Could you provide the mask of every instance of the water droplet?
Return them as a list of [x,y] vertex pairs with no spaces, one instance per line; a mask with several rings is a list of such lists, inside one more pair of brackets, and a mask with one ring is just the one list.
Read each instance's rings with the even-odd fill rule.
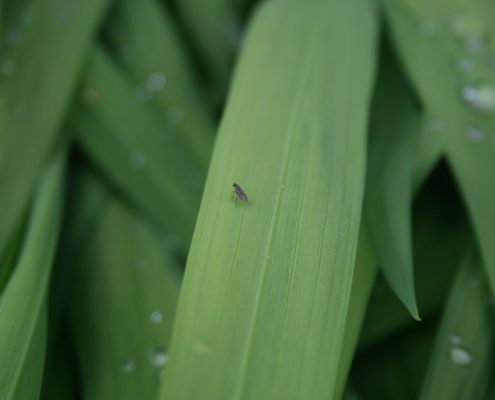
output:
[[456,346],[452,348],[450,353],[452,362],[456,365],[459,366],[465,366],[469,365],[472,361],[472,357],[469,352],[462,348],[457,346]]
[[461,58],[458,63],[458,67],[460,71],[466,73],[470,72],[475,69],[476,64],[475,60],[474,60],[470,58]]
[[475,16],[465,15],[458,15],[450,19],[450,28],[453,35],[457,37],[463,45],[467,51],[474,53],[484,50],[486,46],[485,39],[485,34],[486,30],[482,19]]
[[136,88],[136,92],[135,92],[137,101],[146,102],[152,99],[154,92],[149,88],[147,84],[141,84]]
[[152,72],[148,77],[146,83],[147,88],[151,91],[158,91],[162,90],[165,86],[166,82],[166,76],[160,72]]
[[464,101],[470,105],[473,109],[477,111],[486,113],[495,111],[495,87],[489,85],[479,86],[478,87],[470,84],[463,86],[461,94]]
[[477,95],[477,105],[480,110],[486,112],[491,112],[495,111],[495,87],[491,86],[482,86],[478,88]]
[[433,116],[428,119],[427,126],[429,130],[435,132],[439,132],[443,130],[444,128],[444,122],[441,118],[434,116]]
[[468,139],[470,140],[479,142],[484,140],[485,136],[485,134],[483,130],[479,128],[475,127],[468,127],[466,134]]
[[6,33],[5,39],[5,43],[10,47],[15,47],[19,45],[21,43],[22,39],[22,33],[19,29],[15,29]]
[[486,44],[484,38],[480,36],[468,36],[464,41],[464,45],[467,51],[471,53],[478,53],[484,50],[486,46]]
[[164,350],[159,348],[156,348],[153,352],[151,356],[151,363],[153,367],[158,368],[162,368],[166,365],[168,361],[168,357]]
[[130,359],[125,359],[121,364],[120,369],[123,374],[128,374],[135,370],[135,363],[134,361]]
[[450,340],[453,345],[458,345],[462,344],[462,338],[460,336],[456,335],[452,335]]
[[176,125],[180,124],[183,120],[185,116],[185,115],[184,111],[180,108],[176,106],[172,106],[167,109],[167,119],[172,125]]
[[158,324],[162,322],[163,318],[162,313],[158,311],[154,311],[150,314],[150,318],[151,320],[154,324]]
[[424,22],[420,24],[419,28],[419,32],[421,36],[428,38],[430,38],[434,36],[437,30],[437,28],[435,24],[431,22]]
[[130,154],[129,159],[129,163],[132,169],[136,170],[140,170],[144,168],[146,166],[146,162],[147,162],[145,154],[140,151],[134,151]]
[[462,97],[463,99],[470,104],[476,101],[477,91],[476,87],[472,85],[467,85],[462,88],[462,93],[461,91]]

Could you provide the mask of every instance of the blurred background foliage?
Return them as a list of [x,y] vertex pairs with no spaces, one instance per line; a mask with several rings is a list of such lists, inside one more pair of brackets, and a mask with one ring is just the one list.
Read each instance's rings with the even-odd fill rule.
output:
[[[69,0],[0,0],[0,371],[0,399],[159,399],[163,400],[388,399],[495,399],[494,348],[495,234],[495,4],[488,0]],[[232,182],[240,183],[250,198],[249,204],[232,195]]]

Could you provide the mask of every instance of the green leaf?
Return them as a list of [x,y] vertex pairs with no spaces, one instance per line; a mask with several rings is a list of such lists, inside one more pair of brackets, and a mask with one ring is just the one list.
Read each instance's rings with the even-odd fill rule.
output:
[[413,157],[419,121],[418,113],[414,108],[407,86],[400,73],[393,56],[386,50],[382,55],[381,71],[373,104],[368,154],[367,180],[365,202],[365,217],[371,240],[377,255],[377,260],[387,280],[394,291],[415,319],[419,319],[414,286],[411,225]]
[[7,243],[20,223],[25,212],[38,175],[49,155],[54,149],[55,142],[89,42],[107,2],[103,0],[90,0],[82,2],[73,2],[68,6],[65,0],[32,0],[29,5],[29,22],[18,30],[22,40],[10,59],[3,59],[3,63],[9,61],[13,66],[10,75],[0,84],[0,183],[0,256],[4,251]]
[[[173,338],[170,363],[161,394],[162,399],[315,399],[328,399],[340,386],[338,379],[353,280],[365,175],[365,133],[375,65],[377,22],[370,2],[352,0],[335,2],[317,1],[306,4],[296,1],[270,1],[261,6],[248,34],[219,133],[188,261]],[[237,201],[232,194],[232,182],[239,183],[249,196],[250,202]],[[351,16],[355,22],[352,26],[346,22]]]
[[417,145],[415,154],[413,178],[413,191],[418,192],[425,183],[428,177],[441,160],[444,154],[444,149],[442,136],[437,133],[443,129],[443,121],[436,116],[423,115],[421,121],[421,127],[416,134],[418,134]]
[[[38,340],[43,336],[39,329],[46,329],[41,327],[47,321],[43,321],[46,317],[44,307],[53,257],[57,240],[62,210],[62,192],[64,157],[65,152],[59,152],[43,175],[35,199],[27,230],[24,244],[16,266],[0,299],[0,358],[3,364],[10,367],[0,369],[0,398],[8,400],[15,398],[18,390],[24,390],[22,382],[32,382],[37,379],[41,380],[41,371],[42,363],[35,363],[34,359],[41,358]],[[23,371],[26,367],[30,371]]]
[[370,295],[377,272],[377,264],[372,249],[366,229],[361,227],[356,258],[355,269],[352,286],[344,341],[339,370],[338,386],[334,393],[334,398],[341,398],[356,348],[367,308]]
[[23,367],[18,377],[15,389],[10,398],[19,400],[30,399],[39,399],[45,362],[45,358],[47,334],[47,308],[44,303],[35,327],[26,354]]
[[15,262],[21,249],[25,233],[25,228],[26,222],[22,221],[19,225],[11,238],[7,244],[1,257],[0,258],[0,294],[2,293],[4,288],[8,281],[13,268],[15,267]]
[[[461,200],[453,187],[450,177],[445,176],[440,169],[426,184],[423,189],[416,197],[413,207],[413,248],[415,264],[415,277],[417,284],[417,294],[418,302],[423,318],[429,319],[441,310],[449,292],[456,272],[456,268],[471,244],[472,234],[463,207]],[[397,300],[395,295],[391,291],[382,276],[379,276],[373,291],[360,340],[360,347],[365,348],[380,340],[382,340],[415,323]]]
[[[486,0],[466,0],[453,3],[446,0],[436,1],[386,0],[388,16],[396,44],[402,56],[404,66],[408,71],[428,113],[439,118],[443,124],[442,134],[446,154],[467,205],[473,224],[492,289],[495,293],[495,207],[495,190],[492,173],[495,169],[495,147],[491,133],[495,130],[495,105],[493,101],[495,94],[495,79],[490,61],[492,54],[486,40],[495,34],[491,18],[495,11],[493,2]],[[459,67],[459,60],[472,60],[476,66],[471,72]]]
[[455,398],[472,399],[480,399],[485,391],[491,371],[494,327],[493,318],[493,297],[488,297],[481,263],[477,254],[472,251],[467,256],[457,276],[445,310],[420,396],[421,400],[446,400]]
[[72,298],[71,319],[77,352],[80,357],[84,392],[87,399],[121,399],[154,398],[167,360],[167,352],[181,279],[180,270],[165,249],[162,238],[149,228],[139,216],[134,214],[119,201],[110,196],[103,206],[100,222],[85,245],[74,278],[76,282]]
[[176,140],[183,142],[206,170],[209,164],[213,142],[214,127],[205,99],[202,94],[182,39],[178,34],[175,22],[166,9],[155,0],[144,0],[137,2],[133,0],[125,0],[118,3],[117,15],[113,24],[111,39],[115,49],[124,60],[126,68],[137,81],[136,89],[143,99],[150,97],[149,104],[156,108],[164,123],[176,136]]
[[241,22],[238,8],[240,3],[246,3],[246,0],[211,0],[207,2],[199,0],[178,0],[177,9],[184,22],[190,36],[193,40],[217,89],[223,93],[228,83],[234,50],[240,40]]
[[170,131],[164,130],[161,121],[148,107],[136,100],[128,79],[112,63],[106,54],[100,49],[96,49],[91,56],[86,77],[87,84],[96,92],[97,100],[89,104],[78,103],[70,115],[70,123],[77,133],[76,140],[87,155],[123,193],[135,203],[165,231],[178,240],[183,248],[187,248],[190,242],[199,205],[205,172],[199,160],[178,140],[173,139]]

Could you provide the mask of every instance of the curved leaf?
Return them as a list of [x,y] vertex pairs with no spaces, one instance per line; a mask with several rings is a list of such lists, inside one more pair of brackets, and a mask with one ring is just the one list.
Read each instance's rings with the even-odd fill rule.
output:
[[411,225],[413,158],[419,121],[418,113],[414,108],[407,86],[399,72],[397,66],[390,53],[384,51],[372,112],[368,154],[367,179],[365,202],[365,214],[367,226],[377,256],[377,260],[392,288],[414,318],[419,319],[414,285]]
[[[30,348],[36,353],[40,348],[32,342],[38,340],[42,335],[37,326],[45,323],[46,314],[43,315],[48,285],[59,228],[62,209],[62,196],[64,157],[65,152],[59,152],[56,158],[51,162],[40,181],[27,230],[25,241],[16,266],[5,289],[0,298],[0,360],[10,368],[0,368],[0,398],[9,400],[14,398],[19,382],[31,382],[32,379],[24,374],[38,375],[41,383],[41,374],[42,363],[37,364],[38,370],[29,360],[31,352]],[[24,368],[31,370],[25,372]]]

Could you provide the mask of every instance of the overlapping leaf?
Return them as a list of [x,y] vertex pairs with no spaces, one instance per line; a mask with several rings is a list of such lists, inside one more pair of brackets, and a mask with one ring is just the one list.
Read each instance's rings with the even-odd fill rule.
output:
[[495,194],[492,173],[495,168],[495,143],[491,137],[495,127],[495,79],[490,62],[492,55],[492,45],[495,34],[490,18],[495,10],[493,3],[486,0],[466,0],[453,3],[446,0],[437,1],[387,0],[386,5],[393,36],[408,72],[428,113],[440,121],[442,130],[431,134],[443,135],[444,148],[468,207],[480,245],[482,255],[492,289],[495,290],[495,248],[492,244],[495,240]]
[[420,398],[424,400],[437,400],[457,398],[474,399],[482,397],[487,385],[492,365],[493,335],[494,331],[493,310],[493,297],[488,296],[487,288],[484,281],[483,271],[478,255],[471,251],[466,257],[462,266],[458,273],[445,310],[423,386]]
[[18,47],[2,61],[3,68],[8,63],[7,75],[0,85],[0,183],[0,255],[4,252],[7,244],[18,228],[29,201],[37,177],[54,146],[56,138],[76,82],[89,43],[107,3],[107,0],[90,0],[82,2],[67,2],[63,0],[33,0],[24,13],[24,26],[20,25],[13,31],[17,38],[13,43]]
[[36,396],[41,384],[46,328],[46,297],[62,211],[64,152],[59,152],[43,175],[35,198],[23,246],[16,267],[0,299],[0,359],[5,367],[0,369],[0,397],[7,400],[24,397],[27,393]]
[[153,112],[135,98],[135,92],[123,73],[117,69],[102,49],[96,49],[92,54],[86,77],[86,84],[97,97],[88,102],[88,98],[75,106],[71,113],[70,123],[77,133],[77,140],[84,151],[107,176],[110,182],[120,189],[124,194],[140,207],[170,235],[172,241],[178,242],[184,249],[188,247],[194,226],[205,174],[200,161],[179,141],[173,139],[173,132],[168,129]]
[[75,277],[75,289],[72,296],[71,319],[82,369],[84,396],[88,399],[107,399],[115,397],[121,399],[154,398],[168,358],[167,353],[181,277],[180,271],[166,250],[162,239],[117,199],[110,197],[104,204],[99,223],[84,246]]

